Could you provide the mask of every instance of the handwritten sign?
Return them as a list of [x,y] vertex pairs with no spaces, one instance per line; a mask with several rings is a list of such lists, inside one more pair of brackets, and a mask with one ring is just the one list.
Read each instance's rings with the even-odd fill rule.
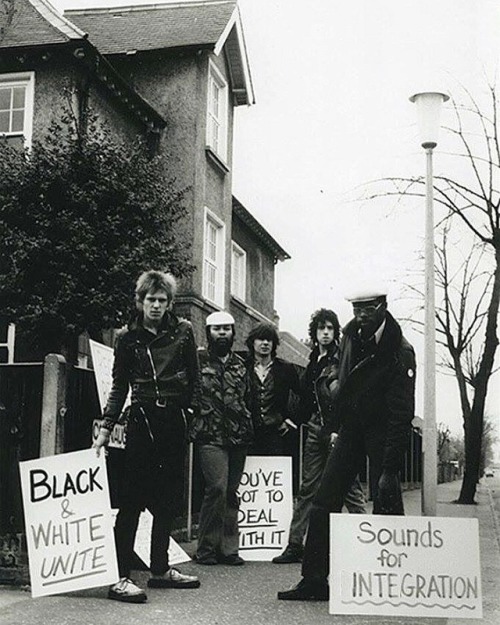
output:
[[422,617],[459,618],[482,618],[482,608],[478,524],[477,519],[430,517],[381,516],[330,514],[330,614],[392,615]]
[[55,594],[115,583],[118,579],[118,573],[107,477],[104,453],[98,458],[93,449],[20,462],[20,468],[32,593],[33,597]]
[[[139,521],[134,544],[134,551],[136,554],[149,569],[150,567],[150,552],[151,534],[153,519],[152,514],[146,509],[140,513]],[[169,540],[168,557],[168,562],[171,567],[185,562],[191,561],[190,557],[171,536]],[[113,508],[112,513],[113,519],[115,522],[118,510]]]
[[[117,423],[114,427],[110,434],[110,439],[107,446],[121,449],[125,449],[126,439],[126,424]],[[92,444],[97,440],[102,422],[102,420],[98,419],[94,419],[92,425]]]
[[[89,340],[92,359],[100,406],[103,412],[112,386],[112,373],[114,357],[113,349],[96,341]],[[126,425],[117,422],[110,436],[109,446],[124,449],[126,440]],[[93,421],[92,432],[92,442],[95,442],[100,428],[101,421],[97,419]],[[123,407],[126,408],[130,403],[130,391]]]
[[246,460],[245,468],[239,485],[240,508],[239,513],[240,551],[246,560],[263,561],[270,560],[282,551],[287,543],[289,526],[291,521],[293,509],[292,484],[292,461],[290,457],[272,456],[249,456]]

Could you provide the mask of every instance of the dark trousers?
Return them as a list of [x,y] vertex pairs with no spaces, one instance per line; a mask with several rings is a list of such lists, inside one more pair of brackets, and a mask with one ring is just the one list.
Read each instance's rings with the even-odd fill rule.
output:
[[[118,565],[120,577],[130,577],[131,568],[134,557],[134,545],[141,508],[120,508],[115,521],[115,539],[117,550]],[[162,575],[169,569],[168,558],[168,552],[173,516],[162,509],[155,511],[154,507],[149,509],[153,517],[150,545],[150,570],[153,575]]]
[[[319,415],[315,414],[308,423],[307,434],[304,450],[302,483],[295,503],[293,516],[290,527],[288,544],[301,547],[308,527],[310,513],[314,498],[319,487],[323,473],[331,447],[329,434],[324,432]],[[345,497],[344,504],[350,513],[365,513],[365,496],[357,475]]]
[[127,438],[119,510],[115,524],[115,539],[120,577],[129,577],[134,557],[134,545],[140,513],[145,507],[151,512],[153,519],[150,547],[151,571],[153,575],[163,575],[168,569],[168,549],[172,524],[183,499],[183,486],[184,464],[186,445],[186,428],[182,411],[178,406],[156,407],[153,402],[132,405],[130,417],[127,427]]
[[240,446],[224,447],[202,443],[198,448],[198,454],[205,484],[205,493],[200,513],[197,555],[199,559],[210,557],[237,555],[239,547],[238,519],[239,503],[237,492],[243,471],[248,448]]
[[250,455],[275,456],[289,455],[289,439],[291,432],[283,435],[279,432],[277,425],[266,425],[260,424],[254,428],[254,440],[249,452]]
[[288,456],[292,457],[292,466],[293,494],[298,491],[299,482],[298,441],[298,431],[291,429],[285,434],[280,433],[277,425],[264,425],[260,424],[254,427],[254,440],[249,450],[248,454],[254,456]]
[[[328,457],[323,475],[311,509],[309,525],[302,566],[302,574],[304,578],[312,581],[323,582],[327,579],[329,572],[329,513],[341,512],[344,499],[359,472],[362,470],[367,456],[370,462],[370,482],[373,501],[373,514],[382,514],[378,494],[378,483],[382,470],[384,447],[383,437],[377,432],[365,432],[360,429],[350,430],[342,428],[337,440]],[[403,502],[401,493],[393,509],[384,513],[399,515],[404,514]]]

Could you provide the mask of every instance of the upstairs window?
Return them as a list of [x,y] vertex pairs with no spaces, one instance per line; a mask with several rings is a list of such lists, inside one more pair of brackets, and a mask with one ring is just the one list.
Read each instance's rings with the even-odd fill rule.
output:
[[231,265],[231,294],[244,301],[246,300],[246,252],[237,244],[233,240],[232,244]]
[[7,137],[8,141],[23,146],[30,147],[32,139],[33,107],[34,91],[34,72],[18,74],[0,74],[0,136]]
[[205,212],[204,231],[204,251],[203,274],[203,296],[210,301],[220,306],[224,306],[224,283],[225,271],[224,273],[225,229],[224,224],[206,208]]
[[209,68],[208,96],[207,111],[207,146],[224,161],[227,161],[228,107],[228,89],[227,84],[222,75],[213,63],[210,61]]

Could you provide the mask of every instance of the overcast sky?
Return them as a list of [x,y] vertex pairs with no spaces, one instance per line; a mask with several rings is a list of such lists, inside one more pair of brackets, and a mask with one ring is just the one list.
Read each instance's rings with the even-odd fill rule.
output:
[[[401,299],[401,291],[409,271],[415,268],[423,246],[424,202],[395,204],[391,201],[362,203],[363,186],[370,180],[388,176],[422,174],[425,167],[424,155],[418,141],[415,110],[407,97],[422,90],[444,90],[456,95],[462,84],[477,95],[485,89],[484,75],[493,80],[500,55],[500,6],[496,0],[309,0],[239,0],[257,102],[255,106],[238,108],[235,119],[233,192],[293,257],[276,268],[276,306],[283,329],[305,338],[311,312],[320,307],[335,308],[343,324],[349,320],[351,310],[344,297],[360,284],[385,284],[389,291],[390,307],[397,318],[408,314],[408,303]],[[438,422],[447,422],[455,433],[461,431],[461,418],[454,380],[438,375]],[[419,363],[417,411],[421,415],[423,340],[408,328],[404,329],[416,347]],[[93,0],[56,0],[56,6],[99,6],[130,3]],[[500,387],[498,375],[490,395],[489,410],[499,418]],[[435,153],[435,169],[439,174],[447,147],[444,133]],[[443,121],[446,125],[450,110],[443,110]]]
[[[424,174],[425,160],[418,139],[415,109],[407,97],[422,90],[443,90],[457,96],[462,84],[476,95],[485,91],[485,75],[493,81],[500,56],[500,10],[497,2],[464,0],[352,0],[348,2],[280,0],[240,0],[257,99],[256,106],[238,110],[236,120],[234,193],[279,240],[293,258],[277,267],[276,302],[282,328],[304,337],[310,312],[321,306],[334,307],[344,323],[350,318],[350,307],[344,299],[358,285],[383,282],[389,290],[390,307],[398,318],[407,315],[410,305],[399,298],[409,271],[415,268],[423,247],[424,202],[360,202],[365,182],[387,176]],[[460,433],[462,426],[455,379],[438,375],[437,419]],[[417,413],[421,415],[422,395],[423,346],[421,337],[405,328],[416,348],[419,363]],[[488,407],[498,422],[500,400],[499,375],[495,376]],[[441,151],[451,149],[443,132],[435,156],[435,172],[442,171]],[[443,124],[451,123],[451,111],[443,110]]]

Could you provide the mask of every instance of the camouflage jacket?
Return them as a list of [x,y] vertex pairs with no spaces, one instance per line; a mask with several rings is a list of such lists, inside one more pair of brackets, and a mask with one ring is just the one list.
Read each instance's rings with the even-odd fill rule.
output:
[[231,351],[226,363],[204,350],[199,352],[201,380],[201,390],[200,409],[193,418],[190,430],[190,439],[198,443],[222,446],[248,445],[253,440],[253,429],[251,416],[248,407],[249,393],[248,386],[248,377],[244,361],[236,354]]

